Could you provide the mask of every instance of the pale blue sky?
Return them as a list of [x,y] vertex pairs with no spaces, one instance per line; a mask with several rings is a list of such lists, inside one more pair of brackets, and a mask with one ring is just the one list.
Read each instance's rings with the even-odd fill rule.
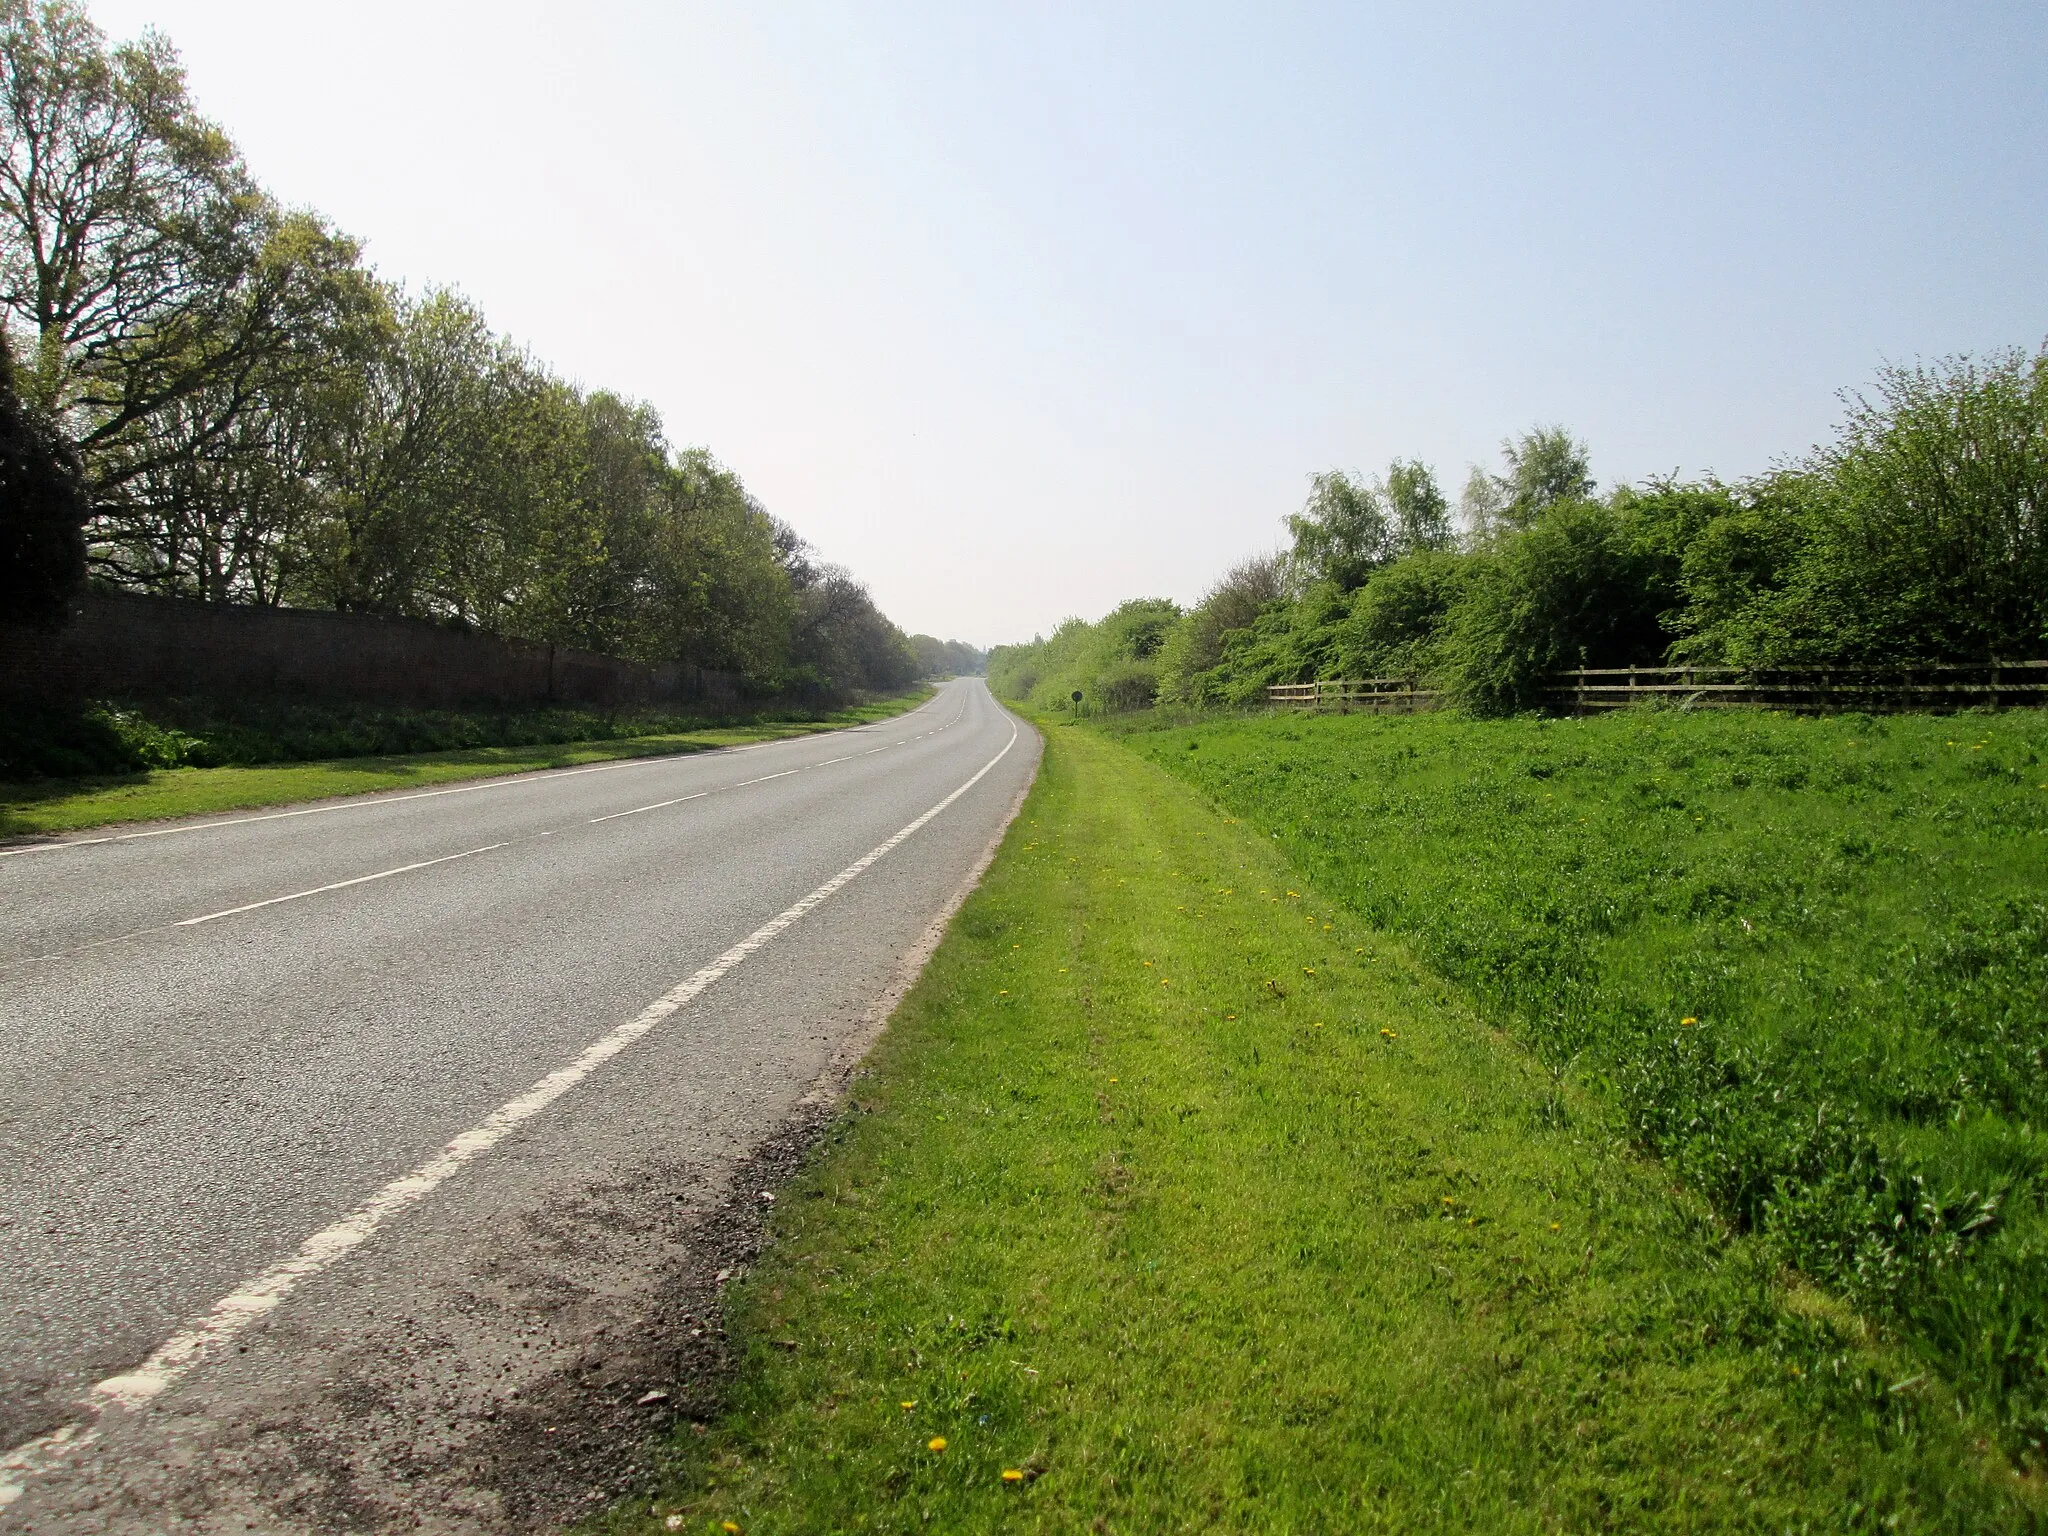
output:
[[1507,432],[1558,420],[1588,438],[1602,483],[1675,469],[1745,475],[1818,439],[1878,362],[2042,341],[2048,324],[2048,5],[1368,6],[387,3],[301,7],[228,0],[97,0],[92,12],[117,37],[155,23],[182,49],[199,102],[235,134],[262,180],[362,237],[386,276],[461,286],[506,330],[572,377],[650,399],[679,443],[707,443],[829,556],[851,565],[906,628],[999,643],[1143,593],[1190,599],[1229,561],[1272,544],[1314,470],[1423,456],[1452,492]]

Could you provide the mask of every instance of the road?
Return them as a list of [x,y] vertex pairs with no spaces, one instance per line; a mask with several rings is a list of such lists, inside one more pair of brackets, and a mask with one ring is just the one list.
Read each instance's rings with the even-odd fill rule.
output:
[[1031,781],[1039,745],[973,680],[958,679],[912,714],[855,730],[688,757],[640,760],[135,830],[0,855],[0,1531],[500,1530],[552,1523],[614,1490],[662,1419],[706,1406],[719,1360],[716,1288],[749,1257],[768,1183],[785,1171]]

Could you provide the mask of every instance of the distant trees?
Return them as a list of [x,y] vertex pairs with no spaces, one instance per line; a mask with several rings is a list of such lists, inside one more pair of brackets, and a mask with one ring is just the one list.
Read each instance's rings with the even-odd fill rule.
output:
[[0,324],[16,348],[25,408],[70,448],[90,507],[83,536],[92,579],[111,586],[205,601],[314,606],[423,618],[653,661],[681,661],[743,674],[755,687],[840,691],[901,686],[918,668],[907,641],[846,573],[822,569],[707,451],[672,449],[651,407],[571,385],[493,331],[480,311],[451,289],[409,295],[362,266],[359,246],[309,213],[283,209],[256,184],[228,136],[196,112],[175,53],[159,35],[111,47],[73,0],[0,0]]
[[[1880,370],[1871,393],[1853,396],[1835,437],[1800,460],[1743,483],[1655,481],[1598,495],[1585,445],[1561,427],[1542,426],[1503,444],[1501,471],[1474,470],[1461,499],[1465,539],[1453,538],[1448,507],[1425,466],[1398,460],[1379,482],[1336,471],[1314,476],[1306,506],[1286,521],[1293,543],[1283,556],[1238,567],[1164,634],[1157,680],[1161,697],[1192,704],[1256,701],[1271,683],[1392,675],[1423,680],[1478,712],[1531,708],[1559,670],[1683,661],[1749,666],[1862,665],[2038,658],[2048,653],[2048,347]],[[1076,659],[1114,654],[1122,609],[1094,627],[1073,620],[1050,639],[991,653],[990,678],[1020,697],[1019,682],[1072,675]]]
[[985,652],[965,642],[954,640],[941,640],[930,635],[912,634],[908,640],[918,661],[920,676],[929,678],[976,675],[985,671],[987,659]]

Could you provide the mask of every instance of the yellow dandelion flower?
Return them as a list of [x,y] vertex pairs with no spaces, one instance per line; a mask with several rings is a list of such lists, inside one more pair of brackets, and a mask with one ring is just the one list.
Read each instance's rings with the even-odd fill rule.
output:
[[935,1452],[943,1452],[947,1447],[947,1440],[941,1436],[935,1436],[928,1443],[928,1450]]
[[720,1529],[735,1536],[741,1531],[741,1527],[735,1522],[729,1520],[721,1522]]
[[1141,961],[1142,965],[1148,968],[1153,967],[1154,963],[1149,960]]
[[1550,1224],[1550,1230],[1554,1232],[1561,1230],[1561,1224],[1554,1222]]
[[1698,1024],[1697,1018],[1693,1016],[1684,1016],[1680,1022],[1682,1026],[1690,1026]]
[[1313,968],[1304,967],[1303,970],[1304,974],[1313,976],[1315,972]]
[[998,996],[1005,996],[1009,995],[1008,989],[999,989]]
[[1024,1479],[1024,1472],[1020,1469],[1004,1469],[1001,1474],[1002,1480],[1007,1483],[1021,1483]]
[[899,1405],[902,1410],[907,1411],[913,1410],[916,1406],[916,1400],[903,1400]]

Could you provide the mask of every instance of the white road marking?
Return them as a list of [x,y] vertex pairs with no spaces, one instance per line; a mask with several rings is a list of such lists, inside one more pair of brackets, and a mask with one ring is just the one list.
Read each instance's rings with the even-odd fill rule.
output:
[[1013,720],[1010,741],[975,774],[920,816],[580,1053],[447,1144],[434,1158],[385,1185],[353,1213],[306,1239],[295,1253],[249,1279],[170,1339],[133,1370],[97,1381],[83,1405],[88,1417],[20,1445],[0,1459],[0,1509],[18,1500],[31,1480],[101,1438],[103,1416],[109,1409],[140,1410],[289,1296],[300,1283],[322,1273],[373,1236],[386,1223],[431,1194],[468,1164],[491,1150],[523,1122],[542,1111],[747,958],[845,886],[965,795],[1005,758],[1019,737]]
[[171,926],[195,926],[219,919],[358,885],[381,880],[400,874],[474,856],[510,846],[506,841],[398,867],[289,894],[258,901],[200,916],[182,920]]
[[[44,961],[71,957],[94,949],[170,931],[176,927],[200,925],[217,919],[385,878],[402,873],[464,858],[519,843],[555,835],[555,829],[472,850],[414,863],[369,875],[336,882],[299,892],[250,903],[197,917],[163,923],[152,927],[92,941],[64,950],[20,957],[0,963],[0,972]],[[712,789],[588,820],[584,825],[594,825],[622,817],[662,808],[799,773],[810,767],[828,766],[853,760],[855,754],[793,769],[731,785],[717,786]],[[428,798],[435,794],[458,792],[457,790],[429,792],[425,795],[398,798]],[[207,824],[213,826],[233,825],[237,823],[224,822]],[[279,819],[275,817],[256,817],[248,820]],[[780,744],[771,742],[750,744],[750,746]],[[98,839],[85,841],[115,841],[120,839]],[[314,809],[347,809],[343,806]],[[133,836],[153,836],[157,833],[144,833]],[[75,842],[64,846],[80,846],[81,842]],[[16,852],[39,851],[35,849],[23,849]],[[632,764],[612,764],[607,766],[628,766]],[[308,814],[312,812],[283,813],[286,814]],[[187,830],[206,830],[202,827]]]
[[682,803],[709,795],[713,791],[702,791],[668,800],[590,819],[585,825],[592,825]]
[[545,783],[568,777],[665,763],[714,753],[727,754],[812,740],[814,736],[798,736],[692,752],[652,754],[582,767],[509,775],[440,789],[393,795],[374,795],[338,803],[90,838],[80,838],[0,850],[0,859],[106,844],[186,834],[264,822],[372,808],[432,798]]

